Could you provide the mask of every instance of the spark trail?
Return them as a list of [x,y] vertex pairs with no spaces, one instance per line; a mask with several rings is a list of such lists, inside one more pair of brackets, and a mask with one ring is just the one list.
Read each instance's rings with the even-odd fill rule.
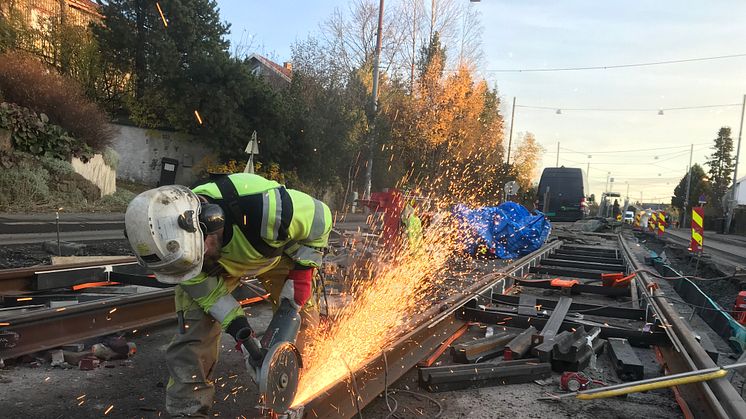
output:
[[352,303],[344,307],[334,318],[329,329],[318,331],[311,341],[310,351],[303,361],[305,365],[294,404],[301,404],[329,385],[349,375],[350,370],[354,371],[362,367],[365,361],[393,343],[410,324],[411,318],[431,307],[449,259],[460,246],[454,220],[448,215],[430,225],[419,249],[390,249],[389,262],[380,266],[374,278],[358,281],[358,290]]

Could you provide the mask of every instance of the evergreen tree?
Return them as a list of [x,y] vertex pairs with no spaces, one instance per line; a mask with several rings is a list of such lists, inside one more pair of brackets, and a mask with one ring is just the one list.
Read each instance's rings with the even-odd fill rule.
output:
[[718,136],[714,141],[713,150],[715,151],[709,157],[705,164],[709,167],[709,178],[711,187],[709,203],[720,212],[724,212],[723,202],[723,198],[730,186],[732,174],[734,169],[734,163],[732,154],[733,150],[733,141],[731,137],[731,129],[728,127],[723,127],[718,131]]
[[688,174],[683,176],[679,183],[675,188],[671,203],[673,207],[677,208],[681,214],[695,206],[698,206],[698,200],[700,196],[709,194],[709,185],[706,180],[706,175],[702,167],[695,163],[690,170],[691,178],[690,182],[689,199],[685,207],[685,200]]

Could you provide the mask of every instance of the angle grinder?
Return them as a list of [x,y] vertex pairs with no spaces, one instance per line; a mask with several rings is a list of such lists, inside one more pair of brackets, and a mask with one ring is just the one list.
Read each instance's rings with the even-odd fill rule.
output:
[[252,365],[259,365],[256,376],[259,391],[261,407],[277,413],[284,413],[291,405],[295,397],[299,381],[299,371],[302,366],[302,359],[300,353],[293,343],[297,336],[301,322],[300,315],[288,300],[283,299],[261,340],[261,349],[252,338],[243,343],[252,359]]

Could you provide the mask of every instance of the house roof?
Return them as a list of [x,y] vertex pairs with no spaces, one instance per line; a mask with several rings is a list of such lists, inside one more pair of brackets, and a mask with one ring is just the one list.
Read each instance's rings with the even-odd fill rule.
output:
[[279,64],[278,64],[271,60],[258,54],[254,53],[249,56],[249,60],[255,59],[268,68],[272,70],[289,82],[291,81],[292,71]]
[[103,15],[100,14],[100,9],[99,5],[94,2],[90,0],[65,0],[69,6],[94,15],[103,19]]

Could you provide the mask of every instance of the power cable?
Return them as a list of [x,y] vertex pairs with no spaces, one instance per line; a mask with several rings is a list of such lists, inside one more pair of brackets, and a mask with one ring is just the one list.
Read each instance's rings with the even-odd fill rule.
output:
[[596,66],[559,67],[555,68],[539,68],[517,69],[505,69],[483,70],[481,72],[492,73],[525,72],[552,72],[571,71],[594,70],[601,70],[638,67],[664,65],[682,63],[704,61],[726,59],[745,57],[746,53],[733,54],[717,56],[703,57],[684,59],[669,60],[649,62],[623,64]]
[[524,105],[519,104],[515,105],[518,108],[558,111],[589,111],[612,112],[659,112],[682,110],[688,110],[737,106],[741,107],[742,103],[735,103],[731,104],[722,104],[702,105],[682,107],[658,108],[596,108],[592,107],[584,108],[579,108],[556,106],[546,106]]
[[[642,152],[647,151],[666,150],[682,148],[688,148],[692,145],[690,144],[686,145],[674,146],[651,148],[637,149],[632,149],[609,151],[584,151],[582,152],[563,147],[560,147],[560,150],[562,150],[578,154],[586,155],[607,154],[615,154],[629,152]],[[695,146],[702,145],[708,145],[712,143],[694,143]]]

